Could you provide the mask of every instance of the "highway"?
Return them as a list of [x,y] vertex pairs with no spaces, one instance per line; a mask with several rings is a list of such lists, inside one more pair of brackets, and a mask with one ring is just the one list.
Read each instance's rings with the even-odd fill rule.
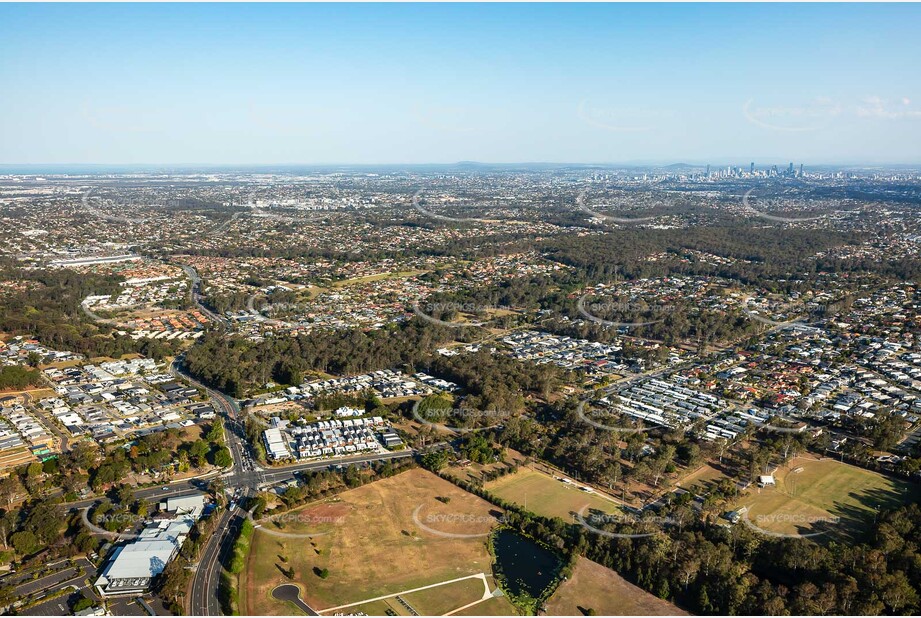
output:
[[[138,490],[134,492],[135,497],[150,502],[157,502],[168,497],[186,494],[193,491],[201,491],[203,486],[215,478],[219,478],[217,474],[213,474],[206,477],[175,482]],[[73,509],[77,509],[89,507],[103,499],[102,497],[94,497],[65,503],[62,505]]]
[[[383,453],[372,453],[346,458],[309,462],[276,468],[262,468],[255,461],[248,447],[239,405],[235,400],[200,383],[182,370],[180,358],[170,366],[171,373],[206,391],[218,405],[225,425],[225,440],[233,460],[233,467],[219,477],[229,492],[238,492],[240,496],[255,496],[261,487],[273,485],[295,479],[298,473],[314,470],[324,470],[336,465],[361,464],[410,457],[416,454],[411,450]],[[246,514],[242,509],[236,506],[233,511],[224,513],[220,522],[205,547],[192,579],[187,609],[191,615],[212,616],[222,615],[219,598],[221,570],[229,561],[234,543]],[[167,489],[144,490],[144,493],[162,491],[162,497],[171,495],[175,488],[171,486]],[[182,490],[187,491],[195,486],[190,483]]]
[[[308,462],[273,468],[261,468],[251,456],[246,439],[239,404],[233,399],[200,383],[182,371],[179,358],[169,369],[172,374],[205,390],[218,405],[225,428],[225,441],[232,456],[233,465],[224,472],[216,471],[197,478],[168,483],[135,491],[135,497],[150,502],[158,502],[170,497],[203,490],[213,480],[220,479],[228,493],[243,497],[253,497],[263,488],[296,479],[299,473],[327,469],[337,466],[358,465],[415,456],[413,449],[382,453],[367,453],[350,457]],[[229,564],[232,548],[247,513],[238,506],[231,511],[222,512],[214,533],[204,548],[192,579],[186,606],[187,615],[222,616],[219,599],[219,589],[223,565]],[[101,500],[99,496],[63,504],[73,511],[90,508]]]
[[201,295],[200,291],[201,285],[201,280],[197,272],[193,267],[186,265],[181,265],[182,270],[184,271],[191,281],[191,291],[193,301],[199,309],[204,314],[214,321],[225,326],[228,322],[224,317],[217,314],[206,307],[201,301]]
[[219,595],[222,565],[228,563],[233,550],[233,546],[245,517],[245,512],[236,506],[232,511],[224,512],[214,534],[205,547],[193,577],[188,604],[190,615],[203,616],[223,616],[220,606]]

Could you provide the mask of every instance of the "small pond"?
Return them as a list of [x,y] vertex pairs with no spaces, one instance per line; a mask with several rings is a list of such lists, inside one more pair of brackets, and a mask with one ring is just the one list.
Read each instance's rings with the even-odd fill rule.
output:
[[497,531],[493,538],[493,543],[498,571],[504,574],[505,586],[510,594],[518,596],[524,594],[536,599],[540,597],[547,587],[554,581],[562,563],[559,557],[553,552],[541,546],[532,540],[512,530],[504,528]]

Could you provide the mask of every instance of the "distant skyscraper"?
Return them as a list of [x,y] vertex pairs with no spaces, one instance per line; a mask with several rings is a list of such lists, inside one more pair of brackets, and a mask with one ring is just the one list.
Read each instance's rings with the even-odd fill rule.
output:
[[710,165],[708,164],[706,168],[706,177],[709,178],[710,176]]
[[754,169],[755,165],[754,162],[751,162],[750,165],[750,174],[752,174],[754,173]]
[[799,170],[799,177],[803,178],[803,165],[801,162]]

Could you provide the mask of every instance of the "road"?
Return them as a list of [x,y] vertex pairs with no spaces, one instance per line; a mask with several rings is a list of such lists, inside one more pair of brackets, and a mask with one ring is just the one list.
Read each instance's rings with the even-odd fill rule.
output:
[[207,308],[201,301],[201,280],[196,270],[191,266],[185,265],[181,265],[182,270],[184,271],[191,281],[191,291],[193,301],[199,309],[204,314],[214,321],[220,324],[227,325],[228,320]]
[[219,595],[222,565],[228,563],[241,526],[245,518],[245,512],[236,506],[232,511],[225,512],[217,526],[216,531],[205,547],[193,578],[188,604],[190,615],[203,616],[223,616],[220,606]]
[[225,433],[226,442],[232,456],[234,471],[247,470],[253,471],[257,469],[252,459],[246,451],[244,427],[243,427],[239,404],[232,398],[220,392],[210,388],[196,380],[182,369],[182,361],[181,356],[171,364],[170,369],[171,374],[192,384],[208,393],[212,400],[216,402],[219,408],[219,412],[224,419]]
[[[148,502],[157,502],[168,497],[176,496],[189,493],[193,491],[201,491],[204,486],[212,479],[218,477],[214,475],[207,478],[191,479],[184,481],[179,481],[138,490],[134,492],[136,499],[142,499]],[[64,503],[64,506],[74,509],[88,508],[104,499],[99,496],[76,501]]]
[[[240,406],[233,398],[207,387],[190,376],[182,370],[182,358],[171,364],[171,373],[206,391],[217,404],[225,424],[226,443],[232,455],[233,465],[221,478],[227,490],[239,492],[243,496],[254,496],[262,487],[296,479],[298,473],[314,470],[323,470],[335,465],[360,464],[414,456],[411,449],[383,454],[375,453],[333,460],[315,461],[278,468],[262,468],[255,462],[246,439]],[[205,547],[191,583],[188,607],[191,615],[212,616],[221,615],[219,592],[222,567],[228,564],[234,543],[246,514],[238,506],[233,512],[225,513]],[[163,496],[170,495],[164,490]]]
[[293,603],[303,611],[306,615],[313,616],[319,616],[320,614],[301,599],[300,594],[300,590],[296,585],[290,584],[283,584],[273,589],[271,594],[273,598],[280,601]]
[[[198,382],[182,371],[178,362],[169,367],[172,374],[205,390],[217,404],[225,424],[225,441],[232,455],[233,465],[224,472],[214,472],[202,477],[168,483],[135,491],[135,497],[149,502],[158,502],[166,498],[203,490],[211,480],[221,479],[227,492],[235,492],[242,496],[255,496],[261,488],[296,479],[299,473],[326,469],[341,465],[360,465],[415,456],[413,449],[383,453],[368,453],[351,457],[307,462],[274,468],[263,468],[256,464],[249,451],[243,428],[240,406],[235,400]],[[229,564],[232,548],[247,513],[237,506],[233,511],[223,513],[214,533],[206,544],[192,579],[187,605],[189,615],[222,616],[218,594],[223,565]],[[64,504],[72,511],[86,509],[101,501],[101,497],[93,497]]]
[[[27,392],[22,393],[25,405],[38,415],[41,419],[43,425],[57,437],[61,452],[66,453],[70,450],[68,436],[57,427],[57,421],[42,407],[32,405],[33,399],[31,393]],[[44,373],[41,373],[42,381],[53,390],[55,385],[48,380]]]

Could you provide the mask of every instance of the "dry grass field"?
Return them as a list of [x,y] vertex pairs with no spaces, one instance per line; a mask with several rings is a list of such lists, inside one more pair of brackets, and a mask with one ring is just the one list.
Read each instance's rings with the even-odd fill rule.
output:
[[487,489],[493,494],[522,506],[538,515],[549,517],[558,517],[568,521],[573,521],[573,514],[580,512],[587,504],[590,509],[608,513],[619,511],[617,504],[595,493],[591,493],[580,490],[574,483],[565,483],[542,472],[522,467],[518,472],[503,477],[487,484]]
[[520,615],[514,605],[504,596],[499,596],[484,601],[466,609],[454,613],[451,615],[462,616],[516,616]]
[[723,473],[709,465],[703,465],[680,479],[680,486],[697,494],[707,493],[713,489],[719,481],[726,477]]
[[586,615],[589,609],[594,610],[597,615],[623,616],[636,615],[688,615],[674,605],[651,594],[628,582],[616,572],[584,558],[579,558],[571,578],[561,585],[546,603],[546,615],[575,616]]
[[831,459],[817,459],[810,457],[799,457],[775,472],[776,487],[754,488],[736,505],[748,507],[747,517],[751,523],[770,532],[799,535],[825,531],[835,535],[847,536],[859,530],[872,521],[878,509],[891,508],[918,498],[918,488],[905,482]]
[[[399,603],[394,598],[385,602],[370,602],[375,598],[479,573],[491,574],[491,558],[487,550],[486,536],[500,515],[491,504],[422,469],[415,469],[344,493],[334,499],[308,505],[297,511],[299,521],[279,527],[270,522],[261,522],[265,528],[256,530],[246,568],[241,578],[243,613],[254,615],[285,615],[291,609],[271,598],[271,590],[282,583],[300,584],[304,601],[319,611],[363,601],[377,609]],[[439,612],[446,603],[459,607],[483,597],[483,580],[476,580],[477,586],[466,582],[439,587],[441,594],[418,594],[419,613],[429,613],[427,605],[438,602],[430,608]],[[266,529],[288,534],[323,534],[310,538],[275,536]],[[328,568],[328,577],[324,579],[317,573]],[[432,530],[461,536],[441,536]]]

